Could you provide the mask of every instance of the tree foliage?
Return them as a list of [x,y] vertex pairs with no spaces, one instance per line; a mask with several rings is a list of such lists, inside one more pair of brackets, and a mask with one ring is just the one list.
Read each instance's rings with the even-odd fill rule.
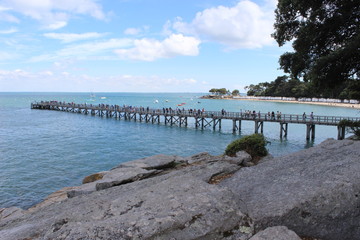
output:
[[261,157],[265,156],[269,153],[268,152],[265,146],[266,146],[267,142],[262,134],[254,134],[246,136],[242,138],[235,140],[228,145],[225,151],[225,154],[229,156],[235,156],[237,152],[241,151],[245,151],[250,154],[252,158],[257,157]]
[[330,97],[334,97],[346,88],[349,83],[356,85],[359,80],[360,58],[360,7],[359,0],[314,0],[310,1],[298,0],[279,0],[276,11],[275,32],[273,36],[281,47],[287,42],[293,41],[292,44],[295,52],[288,52],[282,55],[279,60],[280,66],[286,73],[289,73],[291,78],[303,80],[306,82],[312,82],[318,91],[322,92]]
[[220,89],[216,88],[213,88],[209,90],[209,92],[217,95],[224,95],[230,93],[228,92],[230,91],[225,88],[218,88]]
[[236,96],[240,95],[240,91],[238,89],[234,89],[236,90],[233,90],[231,94],[234,96]]
[[260,83],[256,85],[251,84],[251,85],[244,87],[248,90],[246,95],[253,96],[263,96],[286,97],[293,97],[297,98],[302,97],[313,97],[314,94],[309,83],[303,82],[297,79],[291,79],[287,76],[284,75],[279,77],[270,83],[266,82]]

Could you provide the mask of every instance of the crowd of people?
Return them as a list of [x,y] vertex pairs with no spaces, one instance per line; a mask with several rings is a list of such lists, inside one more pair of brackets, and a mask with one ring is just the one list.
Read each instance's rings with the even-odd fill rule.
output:
[[[121,105],[123,106],[118,105],[100,104],[96,105],[90,104],[77,104],[73,102],[68,103],[64,102],[52,101],[41,101],[42,104],[46,103],[55,104],[59,104],[63,106],[76,107],[87,107],[91,108],[96,107],[112,111],[118,111],[135,112],[159,114],[184,114],[198,116],[207,116],[207,113],[204,108],[200,109],[189,109],[181,108],[177,107],[174,109],[170,107],[159,109],[151,109],[149,106],[145,108],[141,106],[139,107],[128,105]],[[275,111],[264,113],[249,110],[242,111],[244,110],[240,109],[240,118],[253,119],[276,120],[281,120],[284,116],[280,111],[274,112]],[[308,116],[305,112],[302,115],[302,120],[306,121],[307,119],[314,120],[314,115],[312,111]],[[229,116],[227,111],[223,108],[221,111],[221,116]],[[215,112],[211,111],[209,116],[214,117]],[[236,114],[239,115],[239,113]]]

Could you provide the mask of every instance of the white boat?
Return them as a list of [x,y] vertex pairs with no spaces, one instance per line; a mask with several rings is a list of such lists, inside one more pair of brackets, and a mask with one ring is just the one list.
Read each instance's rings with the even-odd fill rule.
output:
[[157,100],[155,100],[154,103],[159,103],[159,101]]
[[106,99],[106,97],[100,97],[100,99]]

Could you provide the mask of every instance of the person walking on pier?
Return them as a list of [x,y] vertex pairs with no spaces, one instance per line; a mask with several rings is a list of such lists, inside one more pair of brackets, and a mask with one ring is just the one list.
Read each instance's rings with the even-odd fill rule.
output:
[[302,118],[305,122],[306,118],[306,113],[304,112],[302,116]]

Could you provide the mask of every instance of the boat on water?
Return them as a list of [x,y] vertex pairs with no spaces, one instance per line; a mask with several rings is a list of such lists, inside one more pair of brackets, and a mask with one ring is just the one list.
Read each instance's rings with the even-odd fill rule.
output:
[[100,97],[100,99],[106,99],[106,97]]

